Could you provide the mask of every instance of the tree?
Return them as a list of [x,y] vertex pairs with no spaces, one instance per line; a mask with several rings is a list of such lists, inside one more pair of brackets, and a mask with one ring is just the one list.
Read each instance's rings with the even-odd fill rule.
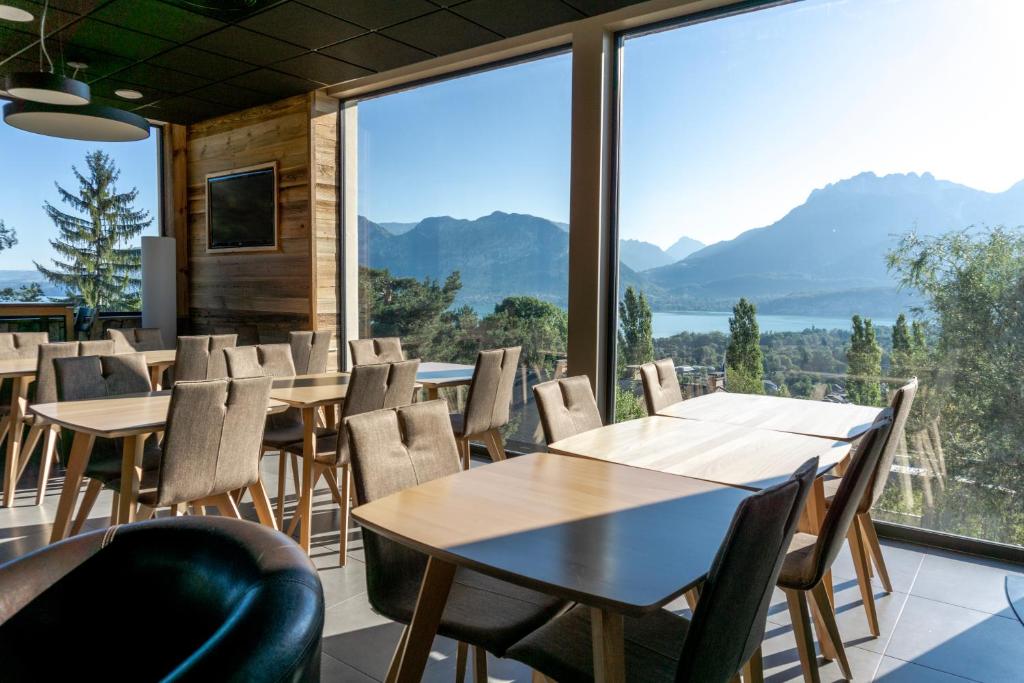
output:
[[152,222],[147,211],[135,209],[138,189],[118,193],[116,183],[120,174],[112,159],[100,150],[86,154],[86,176],[71,166],[79,184],[77,194],[73,194],[55,183],[62,202],[70,206],[75,213],[64,213],[46,201],[43,208],[59,230],[59,237],[49,242],[57,254],[50,268],[35,263],[37,269],[51,283],[64,287],[69,298],[96,309],[138,309],[141,263],[140,249],[129,245],[130,241],[139,236]]
[[639,365],[654,360],[654,353],[652,327],[652,312],[645,294],[637,291],[634,287],[628,286],[619,305],[619,326],[618,343],[620,366],[622,370],[629,365]]
[[892,332],[891,375],[897,378],[909,378],[913,373],[913,352],[911,334],[907,324],[906,316],[902,312],[898,316]]
[[726,353],[726,386],[729,391],[740,393],[757,394],[764,393],[763,377],[764,373],[762,352],[760,346],[760,336],[755,305],[742,297],[733,309],[733,316],[729,318],[730,338]]
[[521,363],[539,373],[543,369],[553,369],[554,360],[566,354],[568,328],[566,312],[553,304],[530,296],[515,296],[506,298],[496,305],[493,313],[486,317],[480,322],[485,334],[492,346],[522,346]]
[[853,329],[847,354],[848,374],[850,378],[847,383],[847,397],[853,403],[864,405],[882,405],[882,395],[880,382],[882,350],[877,341],[871,319],[863,319],[858,315],[853,315],[852,320]]
[[44,293],[39,283],[34,282],[27,285],[21,285],[16,289],[9,287],[0,289],[0,301],[9,302],[38,302],[42,300]]
[[7,226],[1,218],[0,220],[0,251],[6,250],[14,246],[18,242],[15,229]]

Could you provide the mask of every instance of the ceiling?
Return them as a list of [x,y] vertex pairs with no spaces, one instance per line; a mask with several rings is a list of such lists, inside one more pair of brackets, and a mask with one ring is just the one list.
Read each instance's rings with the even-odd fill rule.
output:
[[[149,118],[176,123],[190,123],[383,71],[634,4],[639,0],[51,0],[46,22],[46,46],[58,73],[73,74],[69,62],[85,62],[89,67],[76,76],[90,84],[95,102],[136,112]],[[0,22],[0,83],[7,72],[39,70],[41,58],[38,37],[42,0],[0,0],[35,14],[34,23]],[[143,92],[142,99],[127,102],[113,93],[120,88]]]

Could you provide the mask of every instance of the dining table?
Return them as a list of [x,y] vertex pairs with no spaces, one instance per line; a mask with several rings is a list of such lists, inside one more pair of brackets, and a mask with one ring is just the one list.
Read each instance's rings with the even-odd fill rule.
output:
[[592,616],[592,638],[596,681],[625,681],[623,628],[625,617],[641,617],[662,607],[702,583],[725,536],[737,507],[752,492],[741,488],[595,459],[535,452],[440,478],[356,507],[351,514],[366,529],[424,554],[428,558],[413,616],[393,663],[394,680],[410,683],[421,679],[457,567],[466,568],[588,606]]
[[467,386],[471,384],[475,368],[473,365],[427,361],[421,363],[417,375],[417,382],[425,389],[429,400],[437,399],[439,395],[439,389],[450,387]]

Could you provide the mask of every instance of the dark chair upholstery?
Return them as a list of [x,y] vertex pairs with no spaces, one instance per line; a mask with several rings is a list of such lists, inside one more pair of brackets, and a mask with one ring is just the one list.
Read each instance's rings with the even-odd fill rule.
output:
[[533,389],[546,442],[549,444],[602,426],[602,419],[588,377],[584,375],[580,375],[537,384]]
[[649,415],[654,415],[660,410],[683,400],[680,386],[674,363],[670,357],[650,363],[643,364],[640,369],[647,411]]
[[[105,680],[294,682],[318,682],[325,601],[317,572],[299,547],[284,535],[252,523],[215,517],[165,518],[83,534],[43,548],[0,567],[0,660],[5,680],[82,680],[92,674]],[[99,596],[114,596],[127,587],[145,588],[143,622],[119,609],[97,609]],[[126,647],[117,648],[118,656],[102,665],[96,653],[111,652],[111,636],[142,627]],[[54,634],[61,634],[59,650],[54,650]]]
[[[691,621],[663,609],[642,618],[626,618],[624,625],[626,674],[629,681],[680,681],[710,683],[731,681],[759,649],[765,630],[767,612],[776,580],[816,473],[818,462],[814,458],[801,466],[788,481],[750,496],[740,505],[704,583]],[[507,655],[562,683],[594,680],[590,609],[579,605],[538,630],[510,649]]]
[[[459,457],[444,400],[436,400],[394,409],[375,411],[346,419],[355,488],[360,501],[369,502],[413,486],[461,471]],[[438,631],[444,636],[481,647],[502,657],[508,647],[549,620],[564,607],[564,603],[549,596],[463,568],[458,568]],[[424,555],[363,529],[368,597],[373,609],[390,619],[406,624],[410,622],[427,559]]]
[[405,360],[400,338],[396,337],[388,337],[386,338],[378,338],[349,340],[349,346],[352,365],[376,364],[388,362],[397,362]]
[[450,419],[453,430],[459,440],[460,454],[464,468],[469,468],[470,439],[478,438],[483,440],[493,461],[506,459],[499,428],[509,424],[510,407],[518,363],[521,353],[521,346],[479,352],[468,393],[464,413],[452,415]]
[[332,333],[328,330],[321,330],[317,331],[293,331],[289,333],[289,342],[291,347],[293,362],[298,375],[323,373],[327,371],[328,357]]
[[223,349],[236,347],[237,335],[233,334],[218,335],[179,336],[177,342],[174,371],[174,381],[194,381],[224,378],[228,375]]

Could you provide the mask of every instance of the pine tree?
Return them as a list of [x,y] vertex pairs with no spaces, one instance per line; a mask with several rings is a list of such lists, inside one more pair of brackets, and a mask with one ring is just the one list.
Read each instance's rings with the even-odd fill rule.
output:
[[763,376],[763,360],[760,344],[760,336],[755,305],[742,297],[733,309],[733,316],[729,318],[730,337],[726,353],[726,386],[729,391],[741,393],[760,394],[764,393]]
[[69,297],[87,306],[99,309],[138,309],[141,261],[140,249],[128,245],[130,241],[141,234],[153,222],[147,211],[134,209],[138,189],[119,194],[115,185],[120,173],[109,156],[98,150],[86,155],[87,176],[72,167],[79,184],[77,196],[55,183],[62,202],[70,206],[76,213],[64,213],[46,201],[44,209],[59,231],[58,238],[49,241],[58,256],[52,259],[52,269],[35,263],[40,273],[53,284],[64,287]]
[[907,324],[906,316],[902,313],[898,315],[892,334],[891,375],[897,378],[908,378],[913,374],[912,362],[912,349],[911,334]]
[[651,309],[645,295],[629,285],[624,294],[623,299],[619,304],[619,324],[618,345],[620,357],[620,367],[642,364],[653,360],[654,356]]
[[1,218],[0,220],[0,251],[8,249],[17,244],[16,230],[7,226]]
[[847,355],[848,373],[850,377],[847,384],[847,396],[852,403],[863,405],[881,405],[882,401],[881,387],[877,378],[881,376],[881,365],[882,351],[876,339],[874,328],[870,319],[863,319],[858,315],[853,315],[852,320],[853,330]]

